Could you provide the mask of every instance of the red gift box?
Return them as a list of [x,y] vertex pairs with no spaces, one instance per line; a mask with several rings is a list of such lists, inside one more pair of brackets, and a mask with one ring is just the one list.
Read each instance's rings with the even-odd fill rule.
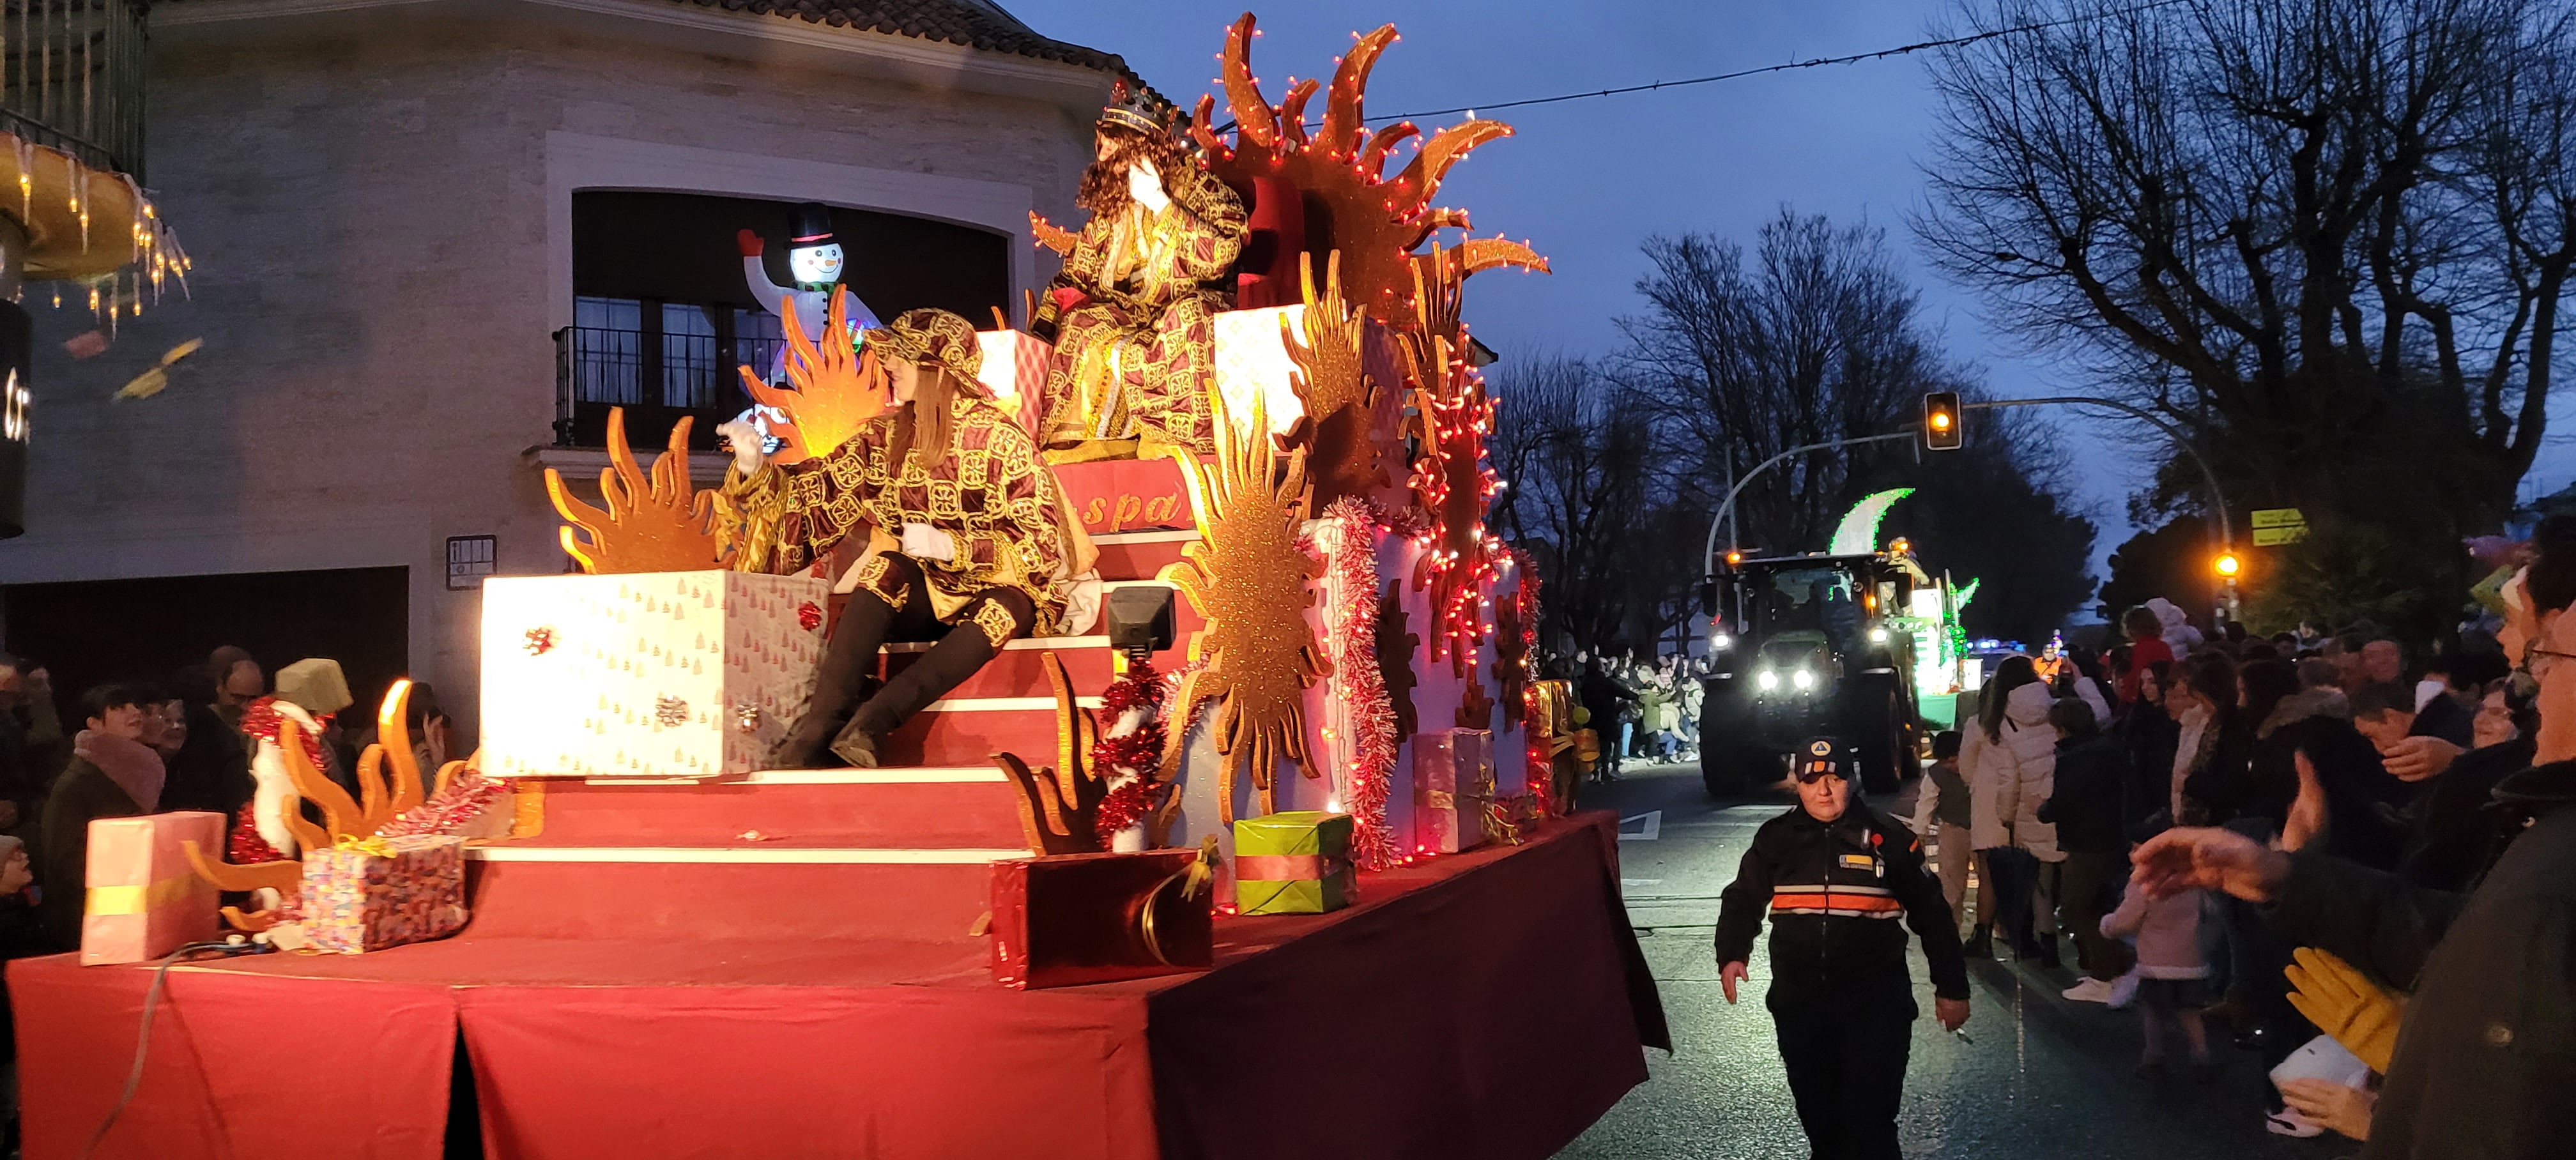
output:
[[188,943],[211,940],[217,932],[217,888],[196,873],[182,846],[191,840],[209,854],[224,849],[225,816],[219,813],[184,811],[129,818],[99,819],[89,822],[80,953],[83,966],[155,960]]
[[1047,856],[996,861],[991,869],[992,969],[996,982],[1018,989],[1037,989],[1149,977],[1207,969],[1212,963],[1212,890],[1202,886],[1188,896],[1188,873],[1200,857],[1196,849]]

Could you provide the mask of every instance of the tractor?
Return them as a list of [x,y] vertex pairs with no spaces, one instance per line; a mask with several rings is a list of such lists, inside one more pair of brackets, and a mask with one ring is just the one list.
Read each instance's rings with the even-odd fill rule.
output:
[[1720,570],[1701,585],[1701,604],[1710,624],[1711,675],[1705,678],[1700,734],[1703,779],[1710,793],[1724,799],[1786,776],[1789,756],[1809,737],[1837,736],[1852,749],[1865,793],[1893,792],[1915,758],[1919,722],[1915,687],[1917,623],[1908,617],[1916,587],[1927,579],[1901,548],[1855,554],[1815,553],[1754,560],[1729,552]]

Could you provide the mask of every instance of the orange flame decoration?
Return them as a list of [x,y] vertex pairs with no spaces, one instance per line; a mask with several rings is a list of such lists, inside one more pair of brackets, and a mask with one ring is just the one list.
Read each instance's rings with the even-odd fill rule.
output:
[[1222,83],[1237,132],[1230,144],[1212,132],[1214,96],[1201,96],[1190,129],[1214,174],[1241,190],[1273,177],[1327,211],[1308,215],[1310,231],[1328,221],[1330,236],[1309,236],[1305,249],[1313,254],[1338,250],[1344,255],[1343,287],[1353,301],[1382,323],[1409,330],[1420,321],[1406,292],[1413,286],[1414,267],[1426,262],[1442,263],[1457,277],[1504,265],[1547,271],[1548,263],[1525,244],[1500,238],[1469,239],[1454,248],[1425,255],[1413,252],[1442,227],[1470,228],[1466,213],[1429,205],[1449,170],[1475,148],[1514,132],[1508,124],[1476,118],[1441,130],[1419,143],[1408,164],[1391,180],[1383,172],[1396,146],[1420,133],[1409,121],[1370,134],[1363,123],[1364,90],[1377,58],[1398,35],[1391,23],[1357,38],[1351,51],[1338,60],[1318,133],[1307,137],[1303,110],[1320,85],[1312,79],[1296,84],[1276,107],[1266,102],[1247,60],[1256,20],[1247,12],[1231,27],[1223,57]]
[[[361,792],[356,800],[313,765],[303,749],[303,729],[291,719],[280,722],[277,742],[293,790],[284,803],[285,821],[302,851],[328,849],[344,838],[369,836],[448,785],[461,771],[472,767],[473,759],[447,762],[437,773],[434,785],[425,787],[407,728],[407,707],[413,684],[408,678],[395,681],[381,704],[377,720],[379,741],[363,750],[356,770]],[[247,892],[265,888],[276,889],[289,905],[296,900],[303,875],[300,858],[239,866],[224,862],[190,842],[182,843],[195,872],[224,892]],[[273,910],[248,913],[226,906],[223,917],[237,929],[254,932],[270,928],[279,920]],[[324,817],[319,827],[304,818],[302,802],[314,802]]]
[[[627,442],[622,408],[611,408],[606,435],[611,466],[601,472],[600,487],[605,509],[594,507],[569,494],[557,469],[547,467],[544,478],[550,500],[568,524],[558,529],[562,548],[589,574],[611,574],[722,568],[727,549],[713,529],[713,494],[696,494],[689,475],[687,438],[693,419],[683,417],[673,428],[666,452],[655,461],[648,478]],[[576,529],[588,536],[586,541],[576,536]]]
[[847,323],[848,290],[836,285],[831,296],[820,344],[806,334],[791,302],[781,302],[783,327],[790,351],[784,365],[792,390],[780,389],[761,381],[748,366],[739,368],[746,392],[757,402],[787,415],[790,424],[774,431],[785,443],[771,461],[786,466],[828,454],[878,415],[894,406],[890,383],[873,350],[855,351]]

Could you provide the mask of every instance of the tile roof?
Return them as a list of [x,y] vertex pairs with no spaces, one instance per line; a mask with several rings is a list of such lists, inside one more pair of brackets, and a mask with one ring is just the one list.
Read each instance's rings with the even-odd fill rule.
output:
[[833,27],[847,27],[1065,63],[1131,78],[1135,76],[1120,56],[1052,39],[1034,32],[991,0],[670,0],[681,4],[797,19]]

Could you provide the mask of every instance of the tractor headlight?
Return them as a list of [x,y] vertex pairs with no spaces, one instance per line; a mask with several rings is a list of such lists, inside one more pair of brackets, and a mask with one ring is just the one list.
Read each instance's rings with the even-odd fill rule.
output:
[[1884,627],[1873,627],[1869,632],[1869,640],[1873,643],[1883,644],[1889,640],[1890,635],[1888,630]]
[[1777,671],[1766,669],[1757,673],[1757,684],[1759,689],[1764,692],[1776,691],[1780,685],[1780,678]]
[[1791,682],[1795,689],[1801,692],[1811,690],[1815,684],[1815,676],[1808,670],[1802,668],[1794,671],[1791,677]]

